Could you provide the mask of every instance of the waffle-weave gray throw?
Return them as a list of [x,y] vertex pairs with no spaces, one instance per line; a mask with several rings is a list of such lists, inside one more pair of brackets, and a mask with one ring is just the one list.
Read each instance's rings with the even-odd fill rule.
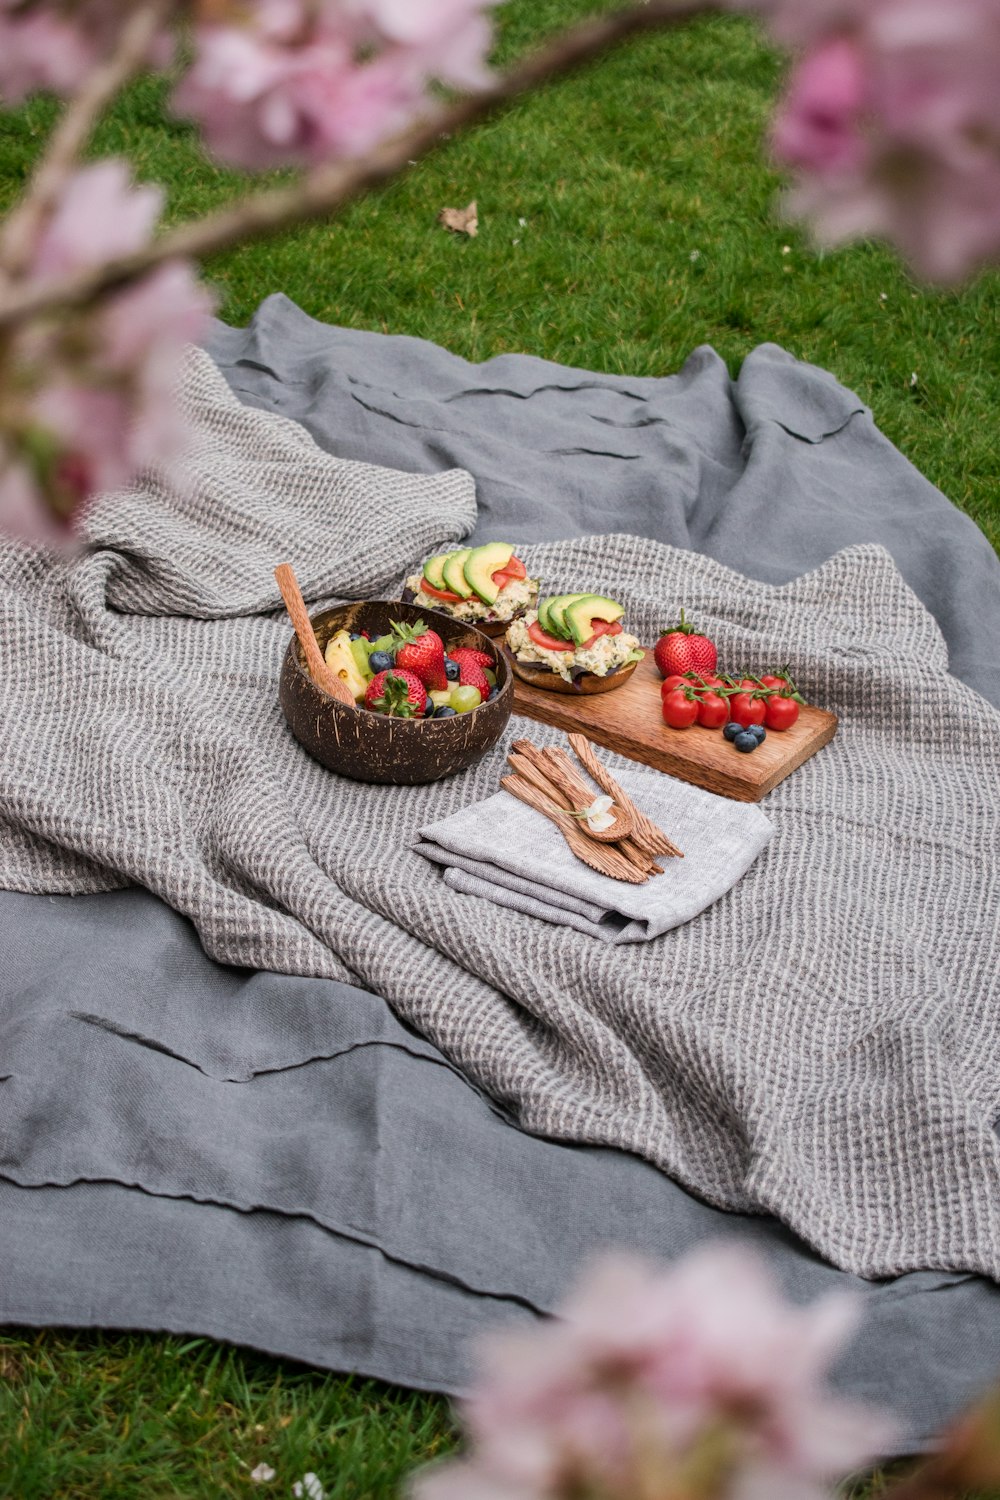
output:
[[[878,546],[852,548],[784,587],[752,582],[706,558],[621,534],[544,544],[524,556],[551,588],[587,587],[623,599],[636,634],[648,639],[684,604],[733,666],[790,664],[806,695],[842,716],[838,738],[766,799],[775,837],[739,883],[698,918],[652,942],[619,948],[448,889],[410,848],[419,830],[496,789],[506,744],[464,775],[423,788],[369,787],[335,778],[306,757],[288,734],[276,703],[276,679],[289,632],[270,574],[277,560],[292,560],[309,598],[388,595],[418,558],[463,536],[474,523],[473,485],[460,472],[419,478],[330,459],[294,424],[237,406],[205,357],[192,357],[185,391],[195,443],[183,492],[152,481],[95,507],[85,555],[58,563],[6,544],[1,555],[4,731],[0,739],[0,883],[15,890],[81,892],[140,882],[192,918],[210,955],[234,964],[354,980],[380,993],[532,1131],[637,1151],[720,1207],[776,1213],[840,1266],[873,1277],[929,1266],[1000,1273],[1000,1151],[992,1129],[1000,1080],[999,714],[949,674],[940,631]],[[58,1092],[36,1077],[26,1099],[15,1076],[0,1083],[0,1157],[13,1179],[64,1181],[73,1128]]]

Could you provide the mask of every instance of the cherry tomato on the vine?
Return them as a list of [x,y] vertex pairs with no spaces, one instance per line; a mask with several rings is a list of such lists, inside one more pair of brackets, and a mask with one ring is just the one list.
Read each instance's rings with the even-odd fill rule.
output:
[[668,692],[680,688],[693,686],[693,678],[689,675],[684,675],[675,673],[665,678],[660,685],[661,696],[663,696]]
[[701,695],[697,707],[697,721],[700,725],[712,729],[721,728],[729,719],[729,708],[726,698],[714,692],[707,692]]
[[760,683],[763,687],[772,688],[781,691],[787,689],[788,685],[787,679],[770,674],[760,677]]
[[662,714],[664,722],[671,727],[679,729],[690,727],[696,720],[699,706],[694,697],[688,697],[684,689],[676,688],[662,696]]
[[763,697],[752,696],[750,692],[744,691],[734,694],[729,700],[729,715],[730,719],[746,728],[754,724],[764,724],[768,705]]
[[764,723],[768,729],[780,731],[790,728],[797,720],[799,716],[799,704],[792,697],[774,696],[768,700]]

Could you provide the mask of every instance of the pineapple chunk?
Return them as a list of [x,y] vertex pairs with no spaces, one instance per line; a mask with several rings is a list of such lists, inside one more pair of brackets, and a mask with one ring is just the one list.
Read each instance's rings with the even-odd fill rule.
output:
[[363,701],[367,687],[367,682],[359,669],[352,650],[349,632],[341,629],[328,642],[324,653],[326,664],[334,674],[343,680],[356,701]]

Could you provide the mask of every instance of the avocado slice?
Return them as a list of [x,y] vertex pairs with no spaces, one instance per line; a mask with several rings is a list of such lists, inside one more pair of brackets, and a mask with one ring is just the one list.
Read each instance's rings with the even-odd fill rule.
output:
[[595,618],[613,623],[624,614],[624,606],[604,596],[590,594],[585,595],[565,607],[564,618],[566,632],[580,646],[593,635],[592,622]]
[[464,564],[464,575],[466,581],[485,604],[490,605],[496,602],[500,589],[493,581],[492,573],[500,570],[509,562],[514,552],[513,545],[501,543],[489,543],[473,549],[466,558]]
[[473,549],[466,548],[458,550],[447,555],[442,566],[442,574],[444,582],[444,586],[447,590],[457,594],[463,599],[469,599],[473,593],[473,589],[466,581],[463,569],[465,561]]
[[442,591],[446,589],[443,573],[443,567],[451,553],[433,555],[423,565],[423,577],[430,583],[432,587]]
[[565,610],[573,603],[590,596],[579,593],[572,593],[553,597],[548,600],[546,614],[547,623],[542,627],[552,634],[567,639],[571,639],[571,632],[565,621]]

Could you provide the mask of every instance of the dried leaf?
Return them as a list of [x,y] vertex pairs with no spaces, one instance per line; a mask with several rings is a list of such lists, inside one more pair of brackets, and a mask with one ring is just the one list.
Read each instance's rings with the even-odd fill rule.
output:
[[465,209],[443,208],[438,215],[438,221],[446,228],[456,233],[463,233],[471,237],[476,237],[478,230],[477,203],[473,199]]

